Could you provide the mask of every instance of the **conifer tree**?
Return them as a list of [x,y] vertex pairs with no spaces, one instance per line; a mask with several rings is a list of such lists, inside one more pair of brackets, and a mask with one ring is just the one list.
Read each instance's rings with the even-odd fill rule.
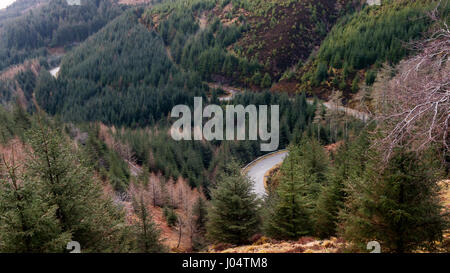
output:
[[269,237],[280,239],[297,239],[302,236],[309,234],[311,232],[310,213],[310,203],[306,197],[307,191],[308,174],[310,173],[309,165],[301,164],[301,152],[299,146],[292,146],[289,150],[289,156],[284,162],[281,167],[282,176],[275,193],[267,199],[264,214],[264,231]]
[[61,227],[55,215],[56,207],[42,201],[36,184],[32,183],[23,173],[20,167],[15,161],[13,150],[11,160],[7,160],[3,154],[0,167],[3,174],[0,179],[0,252],[5,253],[32,253],[63,252],[68,241],[70,241],[71,236],[70,232],[64,232]]
[[300,159],[297,164],[304,166],[300,168],[302,172],[303,183],[307,186],[308,194],[312,196],[310,197],[315,200],[320,190],[320,185],[326,184],[328,170],[329,166],[329,161],[328,156],[323,146],[313,137],[304,137],[300,143],[299,151]]
[[193,206],[193,214],[195,218],[195,228],[197,232],[204,234],[206,230],[205,230],[207,218],[207,210],[205,201],[200,196],[196,201]]
[[337,227],[339,219],[338,215],[340,211],[344,206],[344,202],[347,195],[345,186],[350,177],[361,177],[365,172],[366,164],[369,159],[369,151],[370,142],[369,135],[367,130],[363,130],[357,137],[350,141],[345,141],[338,149],[334,158],[333,166],[329,170],[327,176],[328,182],[322,186],[321,191],[317,199],[314,211],[314,226],[315,234],[322,238],[326,238],[337,235]]
[[205,239],[206,230],[207,212],[206,202],[204,201],[202,197],[198,197],[198,198],[194,204],[192,209],[192,213],[194,228],[192,239],[192,246],[194,250],[199,250],[205,247],[206,244]]
[[155,253],[164,252],[165,248],[162,241],[160,237],[161,232],[156,226],[148,209],[150,203],[145,199],[143,194],[139,193],[137,196],[133,196],[133,210],[138,219],[135,225],[136,251],[143,253]]
[[83,252],[93,251],[97,252],[124,251],[127,245],[122,241],[125,230],[124,223],[124,213],[111,199],[104,195],[100,186],[93,179],[93,173],[85,166],[85,160],[77,150],[69,144],[67,139],[58,128],[39,114],[28,135],[29,143],[31,147],[26,164],[27,176],[31,182],[39,186],[41,193],[42,201],[55,208],[55,215],[61,226],[63,232],[71,232],[72,240],[80,242]]
[[338,150],[334,159],[334,164],[331,168],[327,176],[328,178],[328,183],[322,186],[314,211],[314,228],[315,234],[321,238],[327,238],[336,235],[336,230],[339,210],[343,207],[344,197],[345,197],[344,184],[349,175],[350,170],[350,154],[347,142],[345,142]]
[[259,217],[259,203],[256,195],[253,191],[252,182],[246,177],[241,174],[239,163],[232,161],[225,166],[225,170],[219,176],[216,188],[211,191],[211,205],[208,211],[207,234],[208,238],[212,241],[236,244],[242,244],[248,242],[251,236],[258,231]]
[[400,253],[413,251],[422,248],[432,249],[438,241],[442,240],[442,231],[445,226],[445,221],[441,213],[438,196],[437,176],[438,172],[432,154],[420,158],[414,153],[399,149],[386,166],[378,153],[374,152],[364,173],[360,176],[351,177],[346,185],[346,189],[349,195],[345,204],[345,208],[340,215],[341,222],[340,231],[346,240],[354,243],[356,247],[364,248],[367,242],[375,240],[380,243],[383,252],[395,252]]

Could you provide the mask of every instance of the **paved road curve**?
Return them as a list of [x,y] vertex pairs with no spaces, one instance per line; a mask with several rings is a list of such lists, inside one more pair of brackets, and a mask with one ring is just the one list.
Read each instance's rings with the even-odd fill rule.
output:
[[282,162],[289,152],[285,151],[280,151],[280,152],[260,157],[247,167],[244,170],[250,178],[254,183],[254,190],[256,194],[261,197],[265,194],[264,180],[264,176],[266,172],[278,164]]

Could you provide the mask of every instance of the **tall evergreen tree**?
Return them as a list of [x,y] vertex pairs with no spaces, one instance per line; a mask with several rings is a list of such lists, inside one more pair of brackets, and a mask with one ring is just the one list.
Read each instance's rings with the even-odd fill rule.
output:
[[55,215],[56,207],[42,201],[37,185],[29,180],[23,173],[20,166],[14,161],[14,151],[11,160],[8,160],[3,156],[1,161],[0,168],[3,174],[0,180],[0,252],[15,253],[32,253],[63,252],[66,245],[70,240],[71,236],[70,232],[64,232],[61,227]]
[[266,202],[266,208],[264,212],[264,231],[268,236],[279,239],[296,239],[311,232],[310,211],[310,203],[306,196],[307,192],[307,186],[310,170],[309,166],[305,164],[301,164],[301,152],[299,146],[292,146],[289,150],[289,155],[282,165],[281,170],[282,176],[275,193],[270,196]]
[[256,195],[253,191],[253,183],[246,177],[241,174],[239,164],[232,160],[225,168],[224,172],[219,176],[216,188],[211,191],[211,205],[208,212],[207,233],[210,240],[217,242],[222,242],[236,244],[242,244],[248,242],[251,236],[258,231],[259,217],[259,203]]
[[338,150],[334,159],[334,165],[330,169],[328,175],[328,183],[322,186],[314,211],[314,228],[315,234],[321,238],[327,238],[336,235],[336,230],[338,218],[338,212],[343,206],[345,194],[344,187],[344,183],[348,178],[350,170],[350,161],[351,153],[350,155],[347,142],[345,142]]
[[135,226],[136,246],[136,251],[144,253],[155,253],[164,252],[165,248],[160,237],[161,232],[156,226],[148,209],[150,204],[145,199],[142,193],[141,193],[133,197],[133,210],[138,219],[138,220]]
[[112,251],[124,251],[127,244],[123,244],[122,237],[124,230],[124,213],[112,200],[104,195],[100,186],[93,179],[93,173],[85,166],[85,160],[76,149],[69,144],[67,139],[55,125],[49,124],[39,113],[37,120],[28,134],[29,143],[31,147],[26,165],[28,178],[39,186],[43,201],[55,208],[55,215],[64,232],[71,232],[72,240],[80,242],[83,251],[107,252]]
[[326,183],[328,170],[329,166],[329,161],[328,156],[323,146],[313,137],[306,137],[304,136],[300,143],[299,152],[300,159],[298,162],[299,165],[304,165],[301,169],[303,173],[302,176],[304,180],[304,184],[308,186],[308,194],[311,195],[311,198],[316,199],[318,195],[320,190],[320,186]]
[[420,158],[414,153],[399,149],[386,166],[377,154],[373,154],[368,166],[362,176],[351,177],[346,185],[346,189],[349,194],[345,207],[340,216],[342,223],[340,229],[343,236],[358,247],[364,248],[368,241],[377,240],[381,245],[383,252],[395,252],[400,253],[413,251],[421,247],[432,248],[436,242],[442,239],[442,231],[445,225],[445,221],[441,214],[441,208],[439,204],[437,180],[437,169],[432,155],[425,156]]
[[195,229],[200,233],[205,233],[206,224],[207,218],[207,211],[206,202],[200,197],[198,197],[197,201],[194,203],[193,208],[193,214],[195,218]]
[[202,197],[198,197],[198,198],[194,204],[192,209],[193,225],[194,225],[192,239],[192,244],[193,250],[200,250],[206,246],[205,236],[206,232],[207,210],[206,201]]
[[369,159],[369,151],[370,142],[369,135],[367,130],[363,130],[358,136],[350,141],[346,140],[338,149],[334,156],[333,165],[329,170],[327,175],[328,183],[323,185],[315,206],[314,213],[314,226],[315,234],[322,238],[326,238],[337,235],[337,227],[339,219],[338,215],[340,210],[344,208],[344,202],[347,195],[345,186],[350,177],[360,177],[365,173],[366,165]]

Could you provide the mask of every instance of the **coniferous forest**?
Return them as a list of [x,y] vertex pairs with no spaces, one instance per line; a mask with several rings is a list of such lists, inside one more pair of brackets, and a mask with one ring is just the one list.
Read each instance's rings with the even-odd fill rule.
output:
[[[335,0],[162,0],[154,1],[82,0],[78,5],[65,0],[17,0],[0,12],[0,253],[68,253],[67,243],[78,242],[82,253],[112,253],[221,252],[368,253],[368,242],[378,242],[383,253],[448,253],[450,249],[450,128],[450,62],[449,2],[429,0],[386,0],[374,6],[371,1]],[[202,97],[203,107],[215,106],[224,112],[232,106],[279,106],[277,149],[271,152],[262,151],[261,146],[267,139],[252,140],[247,132],[245,140],[207,139],[175,140],[172,136],[174,106],[183,105],[194,113],[194,97]],[[248,111],[243,116],[243,126],[248,132],[255,122]],[[276,114],[270,109],[268,123]],[[194,119],[189,122],[196,131]]]

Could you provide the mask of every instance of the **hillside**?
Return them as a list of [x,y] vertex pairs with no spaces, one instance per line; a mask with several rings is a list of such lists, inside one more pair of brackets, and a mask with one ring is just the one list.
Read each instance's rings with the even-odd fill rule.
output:
[[[97,252],[326,253],[367,252],[367,242],[378,241],[385,253],[449,252],[448,178],[450,173],[449,93],[450,53],[449,2],[434,0],[386,0],[380,5],[368,5],[366,0],[83,0],[80,5],[68,5],[65,0],[19,0],[0,14],[0,252],[66,252],[66,243],[73,240],[82,243],[82,252]],[[202,133],[201,137],[177,139],[173,136],[177,104],[182,106],[183,129]],[[201,98],[202,120],[196,120],[194,98]],[[275,151],[266,151],[261,144],[276,143]],[[246,172],[242,168],[251,162],[254,171]],[[243,114],[230,112],[246,105]],[[205,136],[209,129],[214,138]]]
[[1,47],[0,54],[1,58],[0,65],[0,70],[3,70],[7,66],[19,64],[28,58],[45,57],[52,53],[51,48],[58,47],[68,47],[84,40],[90,35],[96,32],[108,22],[117,16],[123,11],[123,7],[119,6],[115,1],[105,0],[94,2],[88,1],[84,4],[79,6],[68,5],[66,0],[52,0],[50,1],[18,1],[8,9],[1,12],[6,18],[0,22],[3,22],[0,28],[1,35],[0,42]]
[[[338,18],[358,6],[350,1],[200,1],[196,0],[183,2],[167,2],[148,10],[144,16],[145,23],[151,28],[155,28],[164,38],[165,24],[172,24],[172,29],[177,31],[178,26],[172,23],[176,16],[183,13],[183,20],[190,20],[190,24],[196,29],[198,28],[207,35],[213,34],[216,38],[223,39],[220,45],[205,45],[205,41],[191,42],[184,46],[184,42],[196,32],[173,33],[165,39],[166,44],[170,43],[171,54],[176,62],[182,64],[192,62],[192,47],[203,47],[203,53],[198,56],[199,71],[206,81],[214,80],[232,83],[258,90],[269,87],[280,78],[286,70],[306,60],[315,47],[319,45]],[[202,57],[207,58],[208,54],[214,54],[213,63],[202,63]],[[212,52],[208,47],[215,47],[216,52]],[[188,55],[190,60],[184,60]],[[188,69],[195,67],[191,65]]]
[[[379,6],[365,7],[362,11],[343,17],[328,34],[326,38],[315,55],[311,56],[311,60],[291,74],[291,79],[286,79],[286,82],[293,81],[298,83],[296,91],[305,91],[323,98],[328,98],[335,89],[343,92],[343,96],[347,101],[354,96],[361,90],[362,92],[373,84],[376,79],[377,73],[382,65],[395,65],[405,57],[414,52],[413,48],[408,48],[405,44],[424,37],[432,24],[430,17],[422,15],[436,8],[437,1],[383,1],[383,5]],[[439,11],[441,19],[448,20],[450,7],[448,3],[440,3]],[[361,96],[371,96],[364,92]]]
[[0,29],[2,29],[4,25],[8,23],[8,21],[15,19],[25,14],[30,11],[30,10],[35,9],[49,2],[51,0],[17,0],[12,4],[4,9],[0,10]]

